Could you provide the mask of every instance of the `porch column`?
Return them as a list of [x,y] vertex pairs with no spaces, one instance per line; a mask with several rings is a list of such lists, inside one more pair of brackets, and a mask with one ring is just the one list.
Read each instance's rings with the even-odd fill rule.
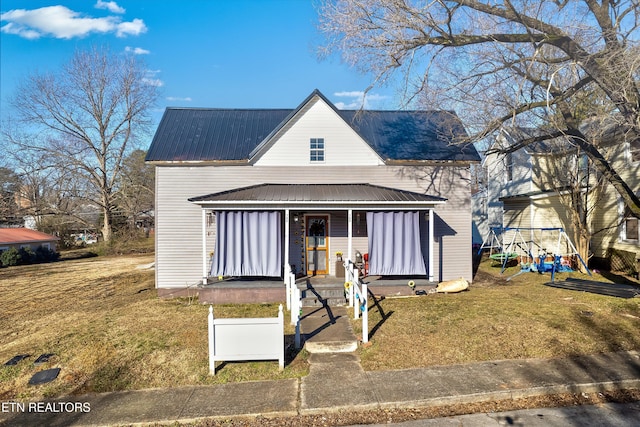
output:
[[353,215],[353,211],[352,209],[348,209],[348,240],[347,259],[352,261],[353,257],[352,250],[353,250],[352,245],[352,237]]
[[433,208],[429,209],[428,242],[429,253],[428,258],[428,280],[433,283],[434,277],[434,217]]
[[203,281],[202,279],[203,286],[207,284],[208,273],[207,250],[207,213],[206,209],[202,209],[202,269],[203,267],[202,273]]
[[285,280],[289,279],[288,278],[288,274],[292,271],[286,266],[289,266],[289,253],[290,225],[289,223],[290,213],[289,209],[285,209],[284,214],[284,259],[285,269],[284,267]]

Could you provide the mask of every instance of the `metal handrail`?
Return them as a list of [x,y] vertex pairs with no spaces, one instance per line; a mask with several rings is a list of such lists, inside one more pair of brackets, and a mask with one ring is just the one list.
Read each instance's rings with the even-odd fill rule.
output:
[[[359,271],[354,266],[353,262],[349,258],[344,262],[346,282],[345,287],[348,283],[349,301],[349,307],[354,307],[354,319],[358,319],[361,311],[362,313],[362,339],[363,343],[368,343],[368,289],[367,284],[361,281],[359,277]],[[354,301],[354,296],[357,301],[357,305]],[[362,287],[362,291],[359,285],[359,283]]]

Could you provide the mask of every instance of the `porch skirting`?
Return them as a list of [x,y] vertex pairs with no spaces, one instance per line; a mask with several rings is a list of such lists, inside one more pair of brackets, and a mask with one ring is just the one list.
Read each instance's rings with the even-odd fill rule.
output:
[[200,304],[238,304],[261,303],[278,303],[286,301],[286,293],[284,285],[277,287],[262,287],[258,288],[252,287],[214,287],[216,286],[193,288],[157,288],[158,297],[167,299],[176,298],[192,298],[197,297]]

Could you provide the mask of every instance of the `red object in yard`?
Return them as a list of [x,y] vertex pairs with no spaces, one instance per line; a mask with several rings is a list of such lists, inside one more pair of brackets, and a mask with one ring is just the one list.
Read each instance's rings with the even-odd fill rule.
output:
[[364,265],[364,275],[367,276],[368,276],[369,264],[369,260],[368,253],[366,253],[363,255]]

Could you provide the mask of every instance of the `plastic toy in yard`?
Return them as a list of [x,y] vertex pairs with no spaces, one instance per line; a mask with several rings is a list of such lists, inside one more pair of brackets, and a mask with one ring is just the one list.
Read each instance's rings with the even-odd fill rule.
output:
[[[547,272],[551,272],[551,281],[554,281],[556,272],[572,272],[574,271],[568,258],[560,255],[552,255],[553,259],[552,261],[547,261],[548,256],[545,252],[538,256],[538,262],[531,263],[530,271],[542,274]],[[585,268],[588,274],[591,276],[591,271],[589,270],[580,256],[576,254],[578,258]]]
[[440,282],[437,286],[435,290],[439,293],[455,293],[463,291],[468,289],[469,283],[462,277],[458,279]]
[[[569,237],[562,227],[542,228],[530,228],[508,227],[504,228],[492,227],[479,252],[486,248],[490,250],[489,256],[496,266],[501,264],[502,269],[501,274],[505,271],[509,262],[519,258],[521,270],[506,279],[508,280],[526,272],[534,272],[543,273],[550,272],[554,281],[556,272],[569,272],[573,271],[571,260],[582,265],[590,276],[591,272]],[[535,257],[532,253],[537,246],[539,255]],[[499,253],[492,253],[493,248],[499,247]],[[547,252],[546,247],[554,247],[553,251]],[[522,232],[528,235],[529,239],[525,239]]]

